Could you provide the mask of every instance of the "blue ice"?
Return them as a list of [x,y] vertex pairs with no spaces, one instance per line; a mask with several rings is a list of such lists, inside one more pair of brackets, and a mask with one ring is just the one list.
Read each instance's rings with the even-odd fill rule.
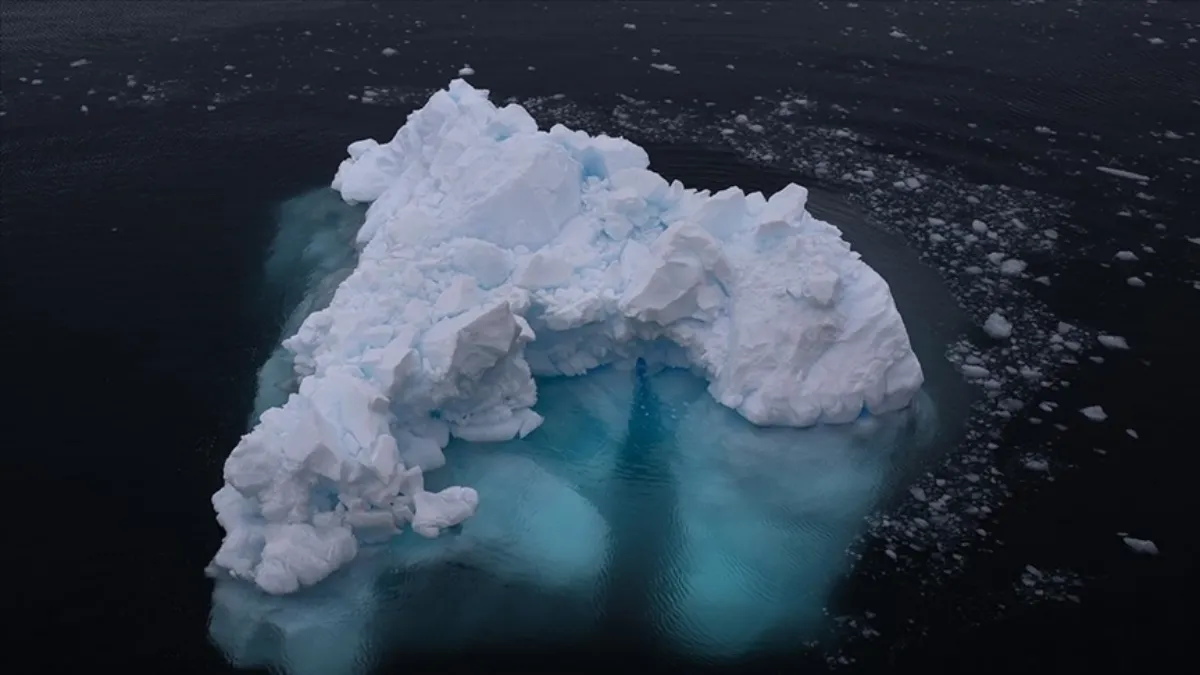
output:
[[[294,334],[308,315],[327,306],[339,284],[354,270],[357,260],[354,238],[364,219],[365,207],[347,205],[332,188],[321,188],[282,202],[277,213],[278,226],[264,268],[264,301],[271,305],[266,314],[277,317],[280,339]],[[295,388],[292,354],[277,343],[277,346],[260,369],[254,407],[250,419],[252,425],[265,410],[282,405]]]
[[[363,673],[395,653],[457,651],[499,643],[540,644],[586,639],[599,633],[653,640],[695,658],[732,658],[803,641],[822,625],[823,609],[836,582],[849,565],[845,550],[860,530],[863,516],[885,495],[897,456],[927,443],[935,422],[926,397],[907,410],[843,425],[805,429],[759,428],[711,400],[702,380],[683,370],[657,370],[640,362],[633,367],[605,367],[581,377],[540,380],[538,409],[546,423],[525,439],[493,444],[452,443],[446,450],[447,465],[427,475],[429,489],[455,484],[473,486],[481,498],[477,515],[432,541],[407,532],[382,545],[364,547],[355,561],[320,584],[287,596],[268,596],[247,583],[218,579],[209,630],[215,643],[240,667],[267,666],[295,675]],[[283,210],[279,239],[270,269],[300,276],[293,312],[304,313],[327,301],[331,282],[353,265],[351,224],[362,215],[323,189],[289,203]],[[260,405],[293,387],[278,353],[260,371]]]

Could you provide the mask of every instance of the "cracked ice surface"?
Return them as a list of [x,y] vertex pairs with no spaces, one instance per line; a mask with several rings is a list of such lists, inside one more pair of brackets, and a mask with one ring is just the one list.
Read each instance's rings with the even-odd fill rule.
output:
[[628,141],[555,127],[544,133],[521,106],[495,107],[483,92],[458,79],[429,99],[385,145],[368,139],[351,144],[332,184],[348,202],[371,202],[358,236],[358,266],[336,289],[328,306],[309,315],[283,346],[291,353],[299,388],[283,404],[265,412],[226,460],[225,485],[212,497],[225,537],[212,569],[250,580],[269,593],[288,593],[316,583],[356,556],[360,543],[387,539],[407,526],[428,538],[473,516],[480,495],[469,485],[426,491],[425,474],[447,463],[442,451],[452,438],[480,442],[525,438],[541,424],[533,376],[575,375],[641,357],[655,364],[688,368],[706,379],[711,398],[757,425],[794,427],[851,422],[865,412],[882,413],[907,407],[922,383],[922,372],[886,282],[851,251],[838,229],[806,212],[807,190],[794,184],[769,197],[732,188],[714,194],[689,190],[648,170],[647,153]]

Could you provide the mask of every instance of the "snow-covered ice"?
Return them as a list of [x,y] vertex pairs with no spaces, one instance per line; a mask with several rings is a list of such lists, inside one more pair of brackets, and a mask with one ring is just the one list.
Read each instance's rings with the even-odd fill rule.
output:
[[1109,349],[1116,350],[1129,350],[1129,345],[1125,338],[1121,336],[1108,335],[1104,334],[1097,335],[1097,341],[1103,346]]
[[1124,543],[1135,552],[1150,555],[1158,555],[1159,550],[1154,542],[1150,540],[1140,539],[1127,536],[1122,537]]
[[988,317],[983,326],[985,333],[992,338],[1001,340],[1009,338],[1012,333],[1012,326],[1010,322],[997,312],[993,312]]
[[449,440],[496,442],[527,437],[542,424],[533,376],[575,376],[609,365],[626,367],[639,357],[657,366],[685,367],[707,380],[710,397],[756,425],[797,427],[853,422],[865,412],[879,414],[907,407],[922,384],[923,374],[886,282],[851,251],[838,229],[806,212],[807,190],[794,184],[769,197],[732,188],[714,194],[687,189],[650,171],[645,150],[622,139],[590,135],[558,126],[543,132],[521,106],[495,107],[483,92],[457,79],[412,115],[389,143],[353,142],[332,184],[347,202],[371,203],[356,237],[359,260],[325,306],[309,314],[282,346],[291,356],[295,388],[281,405],[267,409],[225,462],[225,485],[212,498],[226,537],[212,564],[213,572],[250,580],[270,593],[288,593],[315,583],[354,558],[363,542],[388,539],[406,527],[432,537],[489,508],[481,485],[497,490],[491,473],[470,474],[482,484],[427,489],[425,474],[445,465]]
[[1145,182],[1150,180],[1150,177],[1145,175],[1121,169],[1104,166],[1098,166],[1097,170],[1116,177]]

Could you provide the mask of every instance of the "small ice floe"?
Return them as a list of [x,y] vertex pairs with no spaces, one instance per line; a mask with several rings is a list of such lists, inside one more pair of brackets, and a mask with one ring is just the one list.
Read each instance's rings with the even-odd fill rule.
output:
[[1117,177],[1138,181],[1149,181],[1150,177],[1145,175],[1111,167],[1103,166],[1101,167],[1095,167],[1102,172]]
[[1120,350],[1128,350],[1129,346],[1125,338],[1118,336],[1101,334],[1097,336],[1097,339],[1100,344],[1109,349]]
[[1010,337],[1012,333],[1012,324],[997,312],[993,312],[985,322],[983,328],[986,334],[995,339],[1006,339]]
[[1140,539],[1127,536],[1122,536],[1123,541],[1129,548],[1138,553],[1149,555],[1159,555],[1159,549],[1152,540]]

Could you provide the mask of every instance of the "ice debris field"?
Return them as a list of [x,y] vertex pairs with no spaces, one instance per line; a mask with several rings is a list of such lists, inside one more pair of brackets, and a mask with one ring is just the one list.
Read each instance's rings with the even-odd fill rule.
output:
[[541,424],[533,375],[579,376],[601,366],[639,359],[703,373],[713,398],[758,425],[802,426],[852,422],[865,412],[882,413],[906,407],[922,384],[922,373],[886,282],[857,257],[835,227],[806,213],[806,190],[793,184],[768,198],[731,188],[714,195],[689,190],[648,170],[647,154],[631,142],[555,127],[544,133],[520,106],[495,107],[483,92],[458,79],[409,118],[390,143],[354,142],[332,183],[348,202],[371,202],[358,237],[360,260],[327,307],[310,315],[284,345],[293,355],[300,388],[281,406],[267,411],[226,460],[226,485],[212,498],[226,535],[214,566],[276,594],[314,584],[355,557],[360,540],[386,538],[405,526],[428,538],[469,518],[481,504],[470,485],[425,491],[424,474],[446,464],[442,451],[452,437],[485,443],[525,437]]

